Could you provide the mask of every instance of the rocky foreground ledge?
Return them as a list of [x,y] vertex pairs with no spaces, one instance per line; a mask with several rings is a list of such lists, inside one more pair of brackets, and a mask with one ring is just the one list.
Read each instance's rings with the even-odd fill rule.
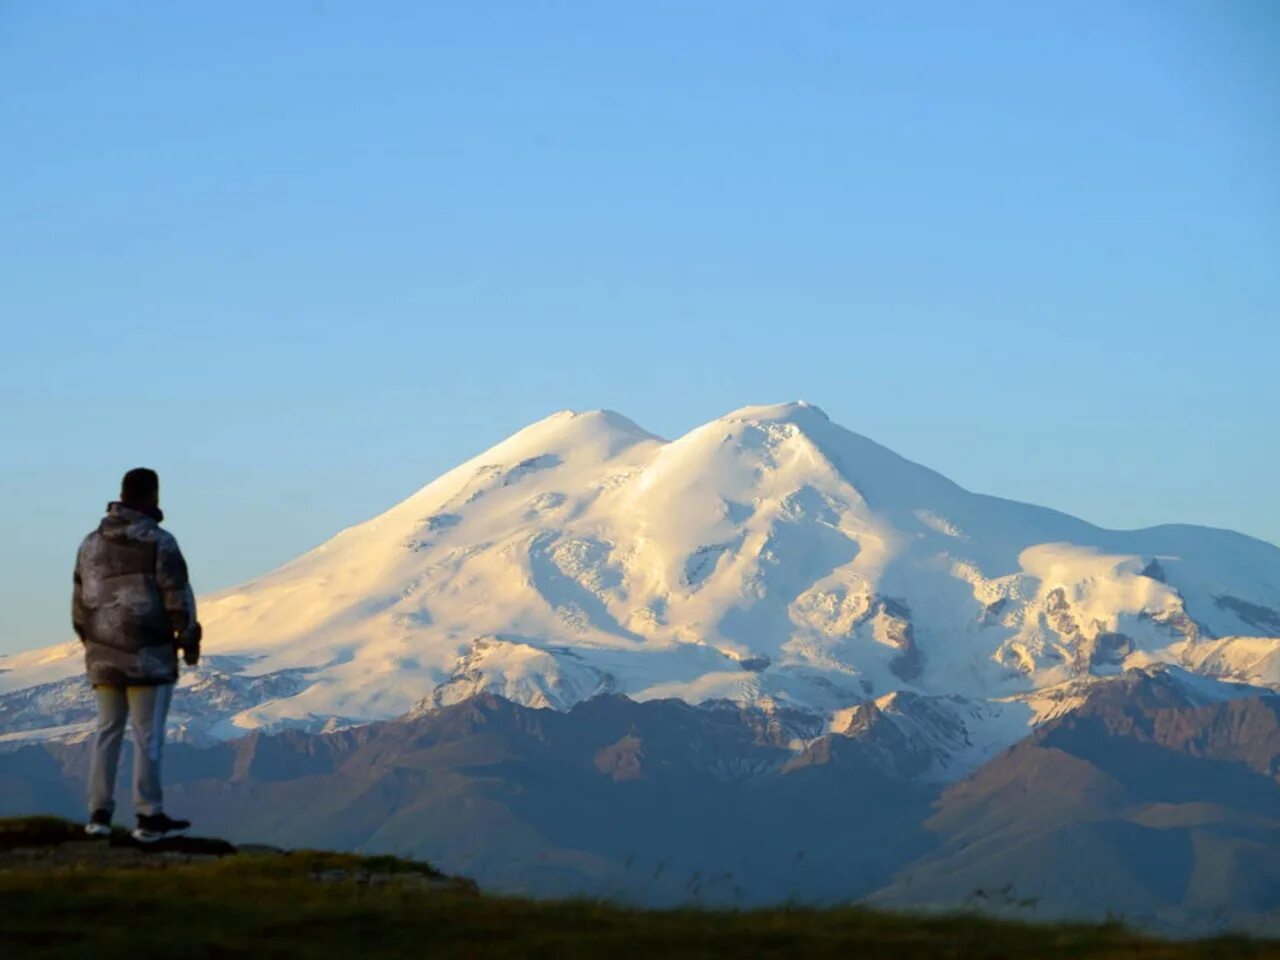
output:
[[138,844],[127,830],[116,827],[109,838],[87,838],[82,824],[51,817],[0,819],[0,872],[155,870],[214,863],[231,857],[270,873],[282,874],[323,883],[347,883],[359,886],[394,886],[476,895],[478,891],[473,881],[445,876],[427,863],[386,856],[363,857],[358,855],[309,850],[291,851],[267,845],[235,845],[219,839],[178,834],[150,844]]
[[1141,936],[1118,925],[1032,925],[989,920],[970,915],[924,917],[878,912],[866,908],[636,911],[597,901],[543,901],[485,896],[468,880],[444,876],[427,864],[397,858],[233,845],[217,839],[181,837],[142,847],[122,831],[105,840],[86,840],[80,824],[44,817],[0,820],[0,949],[5,957],[40,958],[261,957],[469,957],[645,957],[858,957],[862,960],[933,958],[1087,958],[1091,960],[1191,960],[1243,957],[1280,960],[1280,942],[1230,938],[1175,943]]

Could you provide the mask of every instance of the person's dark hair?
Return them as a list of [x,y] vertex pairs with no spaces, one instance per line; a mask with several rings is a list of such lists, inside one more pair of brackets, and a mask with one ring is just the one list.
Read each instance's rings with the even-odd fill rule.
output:
[[154,470],[139,467],[129,470],[122,479],[120,500],[125,503],[145,504],[154,503],[158,499],[159,485],[159,479],[157,474]]

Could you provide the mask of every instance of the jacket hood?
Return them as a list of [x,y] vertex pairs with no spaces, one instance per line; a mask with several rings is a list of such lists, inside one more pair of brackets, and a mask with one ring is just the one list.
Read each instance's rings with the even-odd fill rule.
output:
[[123,536],[126,529],[136,523],[149,524],[159,524],[163,519],[163,512],[158,508],[149,509],[136,507],[117,501],[113,501],[107,505],[107,514],[101,523],[100,530],[104,536],[117,537]]

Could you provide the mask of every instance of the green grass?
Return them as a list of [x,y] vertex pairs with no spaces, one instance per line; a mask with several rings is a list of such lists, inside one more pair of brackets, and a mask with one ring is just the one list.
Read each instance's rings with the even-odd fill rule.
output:
[[[957,958],[1280,958],[1280,944],[1238,939],[1175,943],[1141,938],[1118,926],[1022,925],[963,916],[916,918],[855,908],[733,911],[694,910],[641,911],[588,901],[542,902],[482,895],[467,886],[426,889],[429,867],[393,859],[303,851],[286,855],[240,855],[194,862],[167,861],[164,869],[105,862],[26,861],[13,855],[0,858],[0,955],[17,958],[256,957],[425,957],[587,957],[630,958],[724,957]],[[15,850],[24,831],[29,844],[37,835],[57,843],[80,839],[75,827],[55,821],[0,823],[0,850]],[[344,879],[317,880],[317,875],[341,873]],[[372,873],[381,882],[360,882]]]
[[83,826],[60,818],[39,816],[0,819],[0,854],[22,846],[58,844],[83,839]]

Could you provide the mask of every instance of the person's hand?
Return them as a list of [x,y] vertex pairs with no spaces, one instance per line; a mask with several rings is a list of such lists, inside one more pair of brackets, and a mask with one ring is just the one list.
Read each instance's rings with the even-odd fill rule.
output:
[[182,651],[185,664],[189,666],[194,666],[198,664],[200,655],[200,644],[202,637],[202,626],[197,622],[179,638],[178,645]]

